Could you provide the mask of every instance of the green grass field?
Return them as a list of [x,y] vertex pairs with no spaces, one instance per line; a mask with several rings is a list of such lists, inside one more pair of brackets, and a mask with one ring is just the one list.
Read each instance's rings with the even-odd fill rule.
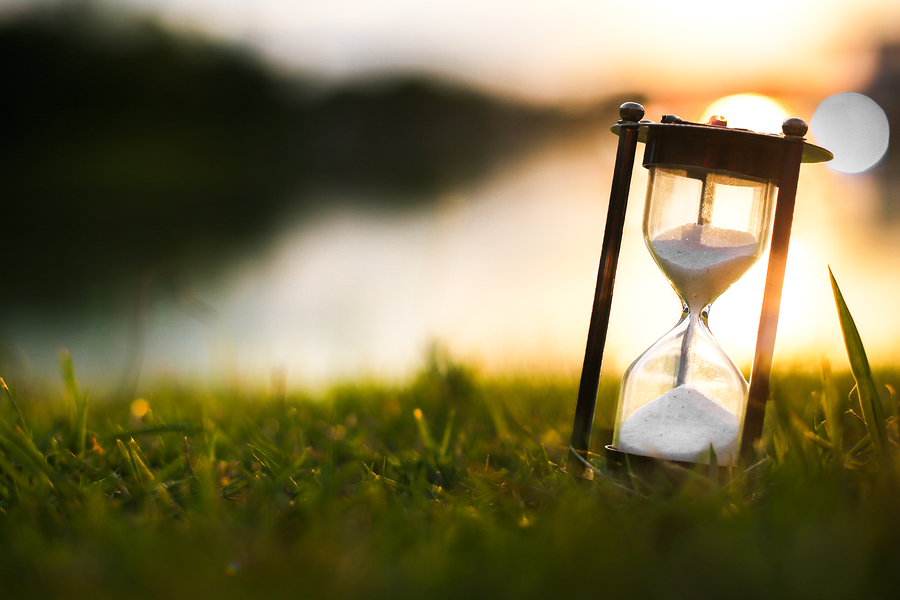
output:
[[[678,485],[656,477],[609,478],[602,456],[591,457],[596,474],[590,482],[562,471],[576,393],[576,380],[488,379],[439,355],[409,384],[340,386],[321,398],[256,394],[164,383],[135,403],[91,403],[64,361],[65,393],[29,397],[0,389],[0,597],[26,598],[894,598],[900,586],[900,464],[896,423],[900,369],[889,369],[863,380],[850,350],[854,373],[776,373],[765,433],[757,458],[721,477],[704,467],[681,473]],[[603,386],[597,415],[610,413],[614,389]]]
[[[877,597],[895,593],[900,579],[900,463],[893,451],[878,457],[868,438],[850,393],[853,379],[781,375],[775,379],[775,394],[760,462],[718,481],[701,467],[677,487],[662,482],[606,480],[602,458],[593,459],[598,475],[588,483],[561,471],[576,389],[573,382],[484,380],[457,365],[437,361],[408,386],[341,387],[321,399],[208,394],[171,385],[136,404],[90,405],[71,383],[67,397],[3,399],[0,409],[0,577],[7,597],[367,597],[453,598],[466,597]],[[886,406],[896,408],[898,371],[875,374]],[[830,410],[838,416],[840,441],[833,437],[836,423],[823,423]],[[886,429],[892,446],[896,429]]]

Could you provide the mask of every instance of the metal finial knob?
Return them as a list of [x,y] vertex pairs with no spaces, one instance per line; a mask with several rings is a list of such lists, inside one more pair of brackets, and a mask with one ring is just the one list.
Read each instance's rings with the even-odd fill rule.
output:
[[620,106],[620,117],[622,121],[629,122],[639,122],[643,117],[645,113],[644,107],[640,104],[635,102],[626,102]]
[[792,117],[785,120],[782,125],[782,130],[785,136],[790,136],[803,137],[808,131],[808,126],[806,122],[797,117]]

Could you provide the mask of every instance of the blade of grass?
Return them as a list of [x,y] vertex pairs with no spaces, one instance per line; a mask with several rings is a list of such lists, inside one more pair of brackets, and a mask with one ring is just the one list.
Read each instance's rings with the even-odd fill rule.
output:
[[549,475],[555,472],[554,465],[550,459],[546,450],[545,446],[541,443],[541,467],[544,472],[544,476]]
[[76,433],[76,446],[75,453],[80,456],[84,453],[86,440],[89,399],[89,392],[87,392],[78,406],[77,414]]
[[806,431],[804,434],[807,439],[808,439],[818,446],[829,452],[835,453],[835,447],[829,441],[824,439],[815,433],[811,431]]
[[127,470],[131,480],[137,484],[141,483],[140,475],[131,454],[126,446],[121,439],[116,439],[116,443],[119,450],[125,460]]
[[380,475],[374,472],[371,467],[363,463],[363,466],[368,473],[375,480],[383,483],[395,491],[408,492],[412,492],[413,489],[383,475]]
[[21,427],[27,431],[27,429],[24,418],[18,405],[13,394],[1,376],[0,379],[0,385],[4,390],[10,402],[15,410],[19,420]]
[[174,501],[163,483],[159,480],[154,472],[148,467],[145,456],[137,443],[134,439],[130,439],[127,444],[128,449],[131,455],[133,465],[136,473],[139,473],[139,480],[141,484],[156,491],[156,497],[166,506],[171,509],[180,510],[180,508]]
[[857,328],[843,297],[835,278],[829,266],[829,273],[837,307],[840,323],[853,377],[856,382],[857,392],[863,419],[880,459],[889,449],[884,413],[871,372],[867,357]]
[[279,473],[281,469],[279,464],[263,450],[258,446],[248,443],[247,445],[251,450],[252,456],[269,472],[270,476],[274,476],[278,471]]
[[36,479],[44,483],[50,488],[54,488],[55,471],[47,462],[45,457],[37,450],[32,441],[20,428],[6,430],[4,426],[4,431],[0,432],[0,446],[9,457],[17,460],[23,472],[27,472]]
[[719,465],[718,462],[718,458],[714,447],[712,443],[710,443],[709,448],[709,458],[708,469],[709,479],[714,482],[718,484],[718,469]]
[[838,391],[832,377],[832,371],[830,362],[827,358],[823,357],[821,362],[822,384],[823,391],[822,396],[823,409],[825,413],[825,428],[832,450],[839,456],[843,455],[843,430],[841,419],[842,413]]
[[60,357],[61,366],[65,383],[69,393],[70,404],[69,417],[69,446],[76,455],[82,455],[85,448],[89,399],[89,392],[82,395],[75,373],[73,362],[71,356],[67,351],[63,351]]
[[441,444],[438,455],[438,461],[443,464],[449,460],[449,456],[448,454],[452,430],[452,427],[455,416],[455,409],[451,408],[448,415],[446,424],[443,435]]
[[869,449],[869,447],[873,445],[871,435],[868,433],[860,439],[851,449],[847,454],[852,457],[856,456],[861,453]]
[[297,474],[305,461],[305,457],[300,457],[292,462],[278,474],[273,474],[273,486],[280,486],[289,484],[295,494],[300,491],[300,487],[293,478],[295,474]]
[[[22,476],[19,470],[11,461],[7,460],[5,453],[0,452],[0,475],[3,475],[8,481],[0,481],[0,494],[5,499],[10,499],[11,493],[18,496],[23,488],[27,489],[29,487],[26,478]],[[0,447],[2,447],[3,440],[0,436]]]
[[436,452],[437,448],[427,423],[424,418],[421,409],[416,408],[413,413],[421,440],[426,449],[433,455]]
[[63,350],[60,355],[60,364],[64,381],[68,394],[66,398],[68,421],[68,432],[70,436],[74,434],[73,427],[77,417],[78,403],[80,396],[80,389],[75,374],[73,362],[71,356],[67,350]]

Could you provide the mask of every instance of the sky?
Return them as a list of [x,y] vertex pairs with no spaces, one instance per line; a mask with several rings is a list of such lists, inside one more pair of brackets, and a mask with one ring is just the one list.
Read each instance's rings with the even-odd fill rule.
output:
[[[678,2],[647,0],[636,6],[602,0],[436,0],[146,0],[96,0],[104,4],[152,15],[173,26],[248,44],[283,69],[314,73],[330,81],[396,71],[423,71],[539,101],[577,100],[626,89],[653,87],[656,92],[678,94],[686,89],[724,92],[736,86],[763,91],[834,92],[864,80],[871,68],[873,42],[900,38],[900,4],[891,0],[757,0],[753,2],[694,0]],[[0,0],[0,8],[9,11],[49,0]]]
[[873,41],[900,38],[900,4],[891,0],[832,0],[680,1],[647,0],[636,5],[606,0],[436,0],[184,0],[104,0],[109,3],[147,11],[174,25],[248,43],[285,68],[315,72],[329,79],[366,76],[378,72],[404,70],[429,71],[501,91],[540,100],[578,99],[614,91],[652,86],[659,92],[681,93],[686,86],[725,89],[736,85],[783,90],[825,91],[864,79],[871,67],[871,45]]

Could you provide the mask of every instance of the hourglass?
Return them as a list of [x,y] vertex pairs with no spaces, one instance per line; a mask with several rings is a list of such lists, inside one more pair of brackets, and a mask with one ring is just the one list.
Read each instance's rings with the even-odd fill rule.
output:
[[[620,110],[621,119],[612,129],[620,137],[599,275],[573,429],[569,467],[576,470],[586,462],[628,192],[637,141],[645,142],[643,164],[649,171],[643,226],[644,240],[648,250],[682,302],[682,315],[677,324],[632,363],[621,378],[612,444],[606,446],[608,461],[619,462],[635,457],[702,463],[734,464],[760,436],[768,391],[768,381],[800,163],[830,161],[832,153],[804,141],[807,125],[798,118],[785,120],[781,136],[729,128],[724,117],[715,117],[707,124],[688,123],[673,115],[665,115],[659,123],[643,120],[643,107],[628,102]],[[771,250],[750,383],[710,332],[707,320],[711,305],[760,258],[771,241]]]
[[643,227],[646,246],[684,304],[680,323],[639,357],[624,373],[620,389],[613,446],[623,452],[686,461],[694,461],[712,446],[719,459],[730,462],[738,453],[739,427],[749,386],[736,365],[708,330],[707,317],[711,303],[754,264],[767,246],[775,186],[774,182],[706,168],[651,165]]

